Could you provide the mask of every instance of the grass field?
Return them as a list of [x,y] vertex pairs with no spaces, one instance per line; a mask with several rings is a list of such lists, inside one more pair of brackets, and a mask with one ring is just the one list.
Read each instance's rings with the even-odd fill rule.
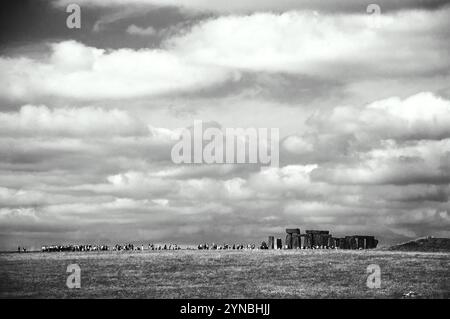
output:
[[[9,253],[0,254],[0,297],[41,298],[235,298],[401,298],[406,293],[413,291],[416,298],[450,298],[450,253],[418,253],[379,251],[338,251],[330,250],[260,251],[160,251],[65,253],[29,253],[25,254]],[[81,267],[81,289],[70,289],[66,288],[67,266],[74,263]],[[381,269],[381,289],[369,289],[366,285],[367,275],[366,270],[369,264],[378,264]]]

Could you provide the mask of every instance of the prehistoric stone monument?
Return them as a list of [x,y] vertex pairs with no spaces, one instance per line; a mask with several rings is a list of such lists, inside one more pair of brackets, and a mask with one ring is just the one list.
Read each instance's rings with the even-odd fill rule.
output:
[[[285,249],[306,249],[310,248],[319,249],[329,248],[344,249],[372,249],[377,247],[378,241],[372,236],[354,235],[350,236],[346,236],[343,238],[337,238],[332,236],[328,230],[306,230],[304,235],[301,233],[299,228],[287,228],[286,231]],[[269,235],[269,243],[268,248],[273,250],[274,242],[274,237]],[[276,244],[276,249],[279,249],[283,248],[281,239],[278,237]]]

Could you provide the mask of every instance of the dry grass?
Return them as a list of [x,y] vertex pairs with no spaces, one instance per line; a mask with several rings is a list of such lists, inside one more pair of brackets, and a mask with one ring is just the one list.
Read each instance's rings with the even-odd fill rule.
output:
[[[365,251],[301,250],[297,251],[173,251],[58,253],[0,254],[0,297],[43,298],[198,298],[400,298],[409,291],[414,291],[419,298],[450,298],[450,253],[418,253],[379,251]],[[75,262],[81,267],[81,289],[68,289],[65,284],[67,276],[66,267]],[[369,289],[366,285],[366,269],[369,264],[378,264],[381,268],[381,289]]]

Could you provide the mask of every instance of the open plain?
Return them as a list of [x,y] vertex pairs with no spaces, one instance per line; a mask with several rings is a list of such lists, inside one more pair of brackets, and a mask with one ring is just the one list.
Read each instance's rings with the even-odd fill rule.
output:
[[[237,298],[450,298],[450,253],[397,252],[378,250],[288,250],[211,251],[181,250],[173,251],[42,253],[0,253],[0,298],[33,298]],[[65,284],[70,273],[66,272],[69,264],[78,264],[81,270],[81,288],[69,289]],[[367,287],[367,266],[377,264],[381,271],[381,288],[371,288]]]

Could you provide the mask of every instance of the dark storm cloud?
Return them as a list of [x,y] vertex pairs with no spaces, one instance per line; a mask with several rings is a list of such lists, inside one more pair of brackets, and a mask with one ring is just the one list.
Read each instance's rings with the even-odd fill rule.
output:
[[[114,8],[110,9],[81,6],[81,29],[69,29],[66,25],[67,17],[71,14],[66,12],[66,6],[55,6],[50,0],[19,0],[17,1],[9,1],[3,5],[0,14],[0,54],[11,56],[18,54],[36,54],[36,52],[45,52],[46,48],[43,42],[54,42],[66,40],[76,40],[100,48],[120,48],[127,47],[136,49],[157,46],[164,37],[182,28],[186,28],[209,16],[204,14],[192,15],[183,15],[179,9],[173,7],[163,8],[152,7],[136,10]],[[151,26],[160,32],[158,36],[148,37],[131,36],[125,32],[130,24],[147,27]]]
[[[2,41],[1,40],[0,49],[3,54],[8,52],[13,53],[16,47],[27,46],[33,45],[42,41],[50,40],[74,38],[81,39],[85,38],[83,34],[83,30],[69,29],[66,26],[66,20],[68,15],[63,8],[55,8],[50,1],[44,0],[19,0],[17,1],[9,1],[3,4],[0,13],[0,29]],[[88,12],[83,16],[85,24],[89,25],[91,18]]]

